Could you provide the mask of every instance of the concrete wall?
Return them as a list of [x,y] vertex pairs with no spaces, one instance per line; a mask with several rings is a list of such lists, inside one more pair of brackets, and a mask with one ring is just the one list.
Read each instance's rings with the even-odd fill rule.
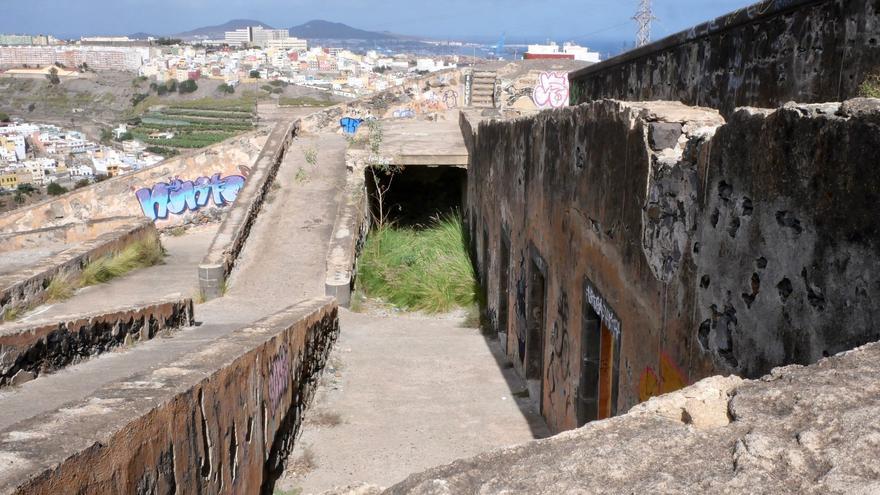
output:
[[[474,256],[487,293],[490,320],[497,326],[506,300],[508,327],[501,328],[502,342],[517,370],[526,376],[552,430],[570,429],[578,424],[577,397],[582,366],[584,317],[591,308],[619,339],[617,411],[717,372],[757,376],[785,363],[805,363],[880,338],[876,323],[880,313],[874,302],[880,298],[880,266],[877,262],[880,219],[869,210],[877,203],[880,178],[872,171],[872,153],[880,144],[880,101],[862,100],[819,106],[793,106],[776,111],[740,110],[727,125],[715,111],[666,102],[628,103],[605,100],[509,122],[483,124],[466,141],[473,146],[468,183],[468,218]],[[536,271],[546,279],[545,315],[539,336],[528,336],[528,322],[538,304],[531,292]],[[510,246],[508,298],[502,300],[501,271],[505,243]],[[539,370],[529,370],[529,363],[541,356]]]
[[[152,167],[97,183],[45,201],[0,215],[0,232],[18,232],[57,226],[116,216],[143,216],[155,221],[158,229],[218,218],[218,202],[229,204],[237,194],[240,183],[244,182],[265,140],[264,136],[250,134],[219,143],[203,150],[167,160]],[[148,191],[140,194],[152,195],[156,202],[146,206],[159,214],[147,215],[136,194],[142,190]],[[194,186],[199,192],[199,197],[188,198]]]
[[[62,409],[24,420],[4,430],[0,444],[0,458],[4,459],[4,469],[0,471],[0,492],[25,494],[90,493],[160,494],[171,493],[236,494],[269,493],[302,423],[304,410],[311,400],[331,346],[339,332],[336,305],[328,298],[303,302],[209,344],[202,351],[97,390],[81,403],[66,404]],[[53,435],[44,434],[46,425],[71,425],[53,430]]]
[[858,87],[869,73],[880,68],[880,4],[875,0],[768,0],[571,74],[572,104],[603,98],[611,98],[634,101],[651,100],[670,100],[720,109],[726,117],[738,106],[776,107],[788,101],[811,102],[839,101],[856,96]]
[[133,218],[124,224],[91,240],[83,242],[52,256],[42,259],[36,264],[0,276],[0,316],[10,310],[33,307],[43,302],[45,298],[45,292],[54,277],[61,275],[76,276],[92,261],[107,255],[120,251],[132,243],[149,238],[158,239],[158,233],[153,223],[146,218]]
[[23,231],[5,234],[0,234],[0,253],[37,248],[42,246],[60,244],[72,245],[82,242],[91,240],[103,234],[136,221],[137,217],[111,217],[92,220],[82,223],[74,223],[53,227],[49,227],[27,231]]
[[18,385],[44,374],[84,360],[123,345],[129,345],[151,339],[161,332],[167,332],[193,324],[193,301],[185,298],[157,302],[98,313],[91,313],[55,320],[4,326],[0,328],[0,387],[7,385]]

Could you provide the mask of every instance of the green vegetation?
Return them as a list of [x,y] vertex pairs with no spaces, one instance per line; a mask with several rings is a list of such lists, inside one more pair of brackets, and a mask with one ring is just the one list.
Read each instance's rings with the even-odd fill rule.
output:
[[51,67],[53,68],[50,68],[49,72],[46,76],[46,77],[52,85],[57,85],[60,83],[60,79],[58,75],[58,71],[56,67]]
[[859,96],[870,98],[880,98],[880,71],[877,71],[870,75],[869,75],[859,87]]
[[369,235],[358,264],[358,283],[368,296],[378,298],[406,310],[419,310],[433,313],[448,311],[456,307],[470,307],[477,304],[480,291],[467,251],[461,220],[456,215],[436,220],[426,229],[398,228],[387,226],[377,229]]
[[234,87],[229,85],[225,83],[222,84],[217,87],[217,92],[229,94],[233,94],[235,91]]
[[180,152],[174,149],[157,146],[147,146],[145,149],[147,152],[159,155],[168,158],[178,155]]
[[46,290],[46,301],[52,303],[66,300],[73,296],[76,289],[73,284],[69,275],[65,273],[54,276]]
[[179,94],[185,94],[195,92],[198,88],[198,84],[193,80],[189,79],[179,84],[178,88]]
[[1,112],[0,113],[0,122],[10,122],[10,117],[8,114]]
[[257,70],[251,70],[249,73],[250,78],[257,79],[258,79],[262,76],[260,76],[260,72]]
[[90,183],[89,179],[85,178],[84,178],[77,181],[74,186],[74,189],[80,189],[80,188],[88,186]]
[[133,270],[152,266],[161,262],[164,253],[157,237],[151,237],[146,239],[132,243],[120,252],[110,256],[103,257],[88,264],[84,269],[80,277],[79,286],[83,287],[106,282],[119,277]]
[[47,187],[47,193],[53,196],[57,196],[68,192],[68,189],[55,182],[51,182]]
[[330,99],[319,99],[303,96],[305,97],[280,97],[278,100],[278,105],[283,106],[312,107],[326,107],[334,104]]

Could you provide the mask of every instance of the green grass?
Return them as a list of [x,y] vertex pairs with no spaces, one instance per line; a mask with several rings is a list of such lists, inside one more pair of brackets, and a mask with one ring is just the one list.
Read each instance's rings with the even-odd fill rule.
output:
[[73,296],[76,289],[75,285],[70,276],[66,273],[55,276],[51,281],[49,285],[46,289],[46,302],[58,302],[66,300]]
[[478,303],[480,293],[473,269],[466,251],[461,221],[458,216],[449,216],[435,221],[425,229],[385,227],[372,232],[368,238],[358,264],[358,284],[367,296],[381,299],[402,309],[436,313],[445,312],[458,307],[470,307]]
[[305,97],[279,97],[278,102],[278,106],[317,107],[325,107],[333,105],[335,103],[328,99],[319,99],[303,96]]
[[868,76],[865,80],[859,87],[859,96],[870,98],[880,98],[880,70]]
[[131,244],[121,251],[111,256],[106,256],[92,262],[85,267],[81,275],[80,284],[83,287],[107,282],[136,269],[152,266],[161,262],[164,252],[157,238],[151,237]]

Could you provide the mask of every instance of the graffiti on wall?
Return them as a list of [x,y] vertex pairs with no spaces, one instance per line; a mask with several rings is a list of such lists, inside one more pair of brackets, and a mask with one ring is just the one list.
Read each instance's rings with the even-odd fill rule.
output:
[[509,107],[514,104],[523,97],[531,99],[533,94],[534,89],[529,87],[521,88],[517,88],[512,84],[502,89],[506,94],[506,103]]
[[553,324],[550,335],[551,352],[549,365],[547,371],[549,382],[550,394],[556,393],[558,384],[563,397],[566,393],[565,386],[570,375],[570,347],[568,327],[569,309],[567,294],[563,292],[560,296],[557,308],[557,316]]
[[681,371],[669,355],[661,351],[659,365],[659,373],[649,366],[643,372],[639,384],[639,400],[643,402],[652,397],[675,391],[687,386],[689,382],[685,373]]
[[453,109],[458,107],[458,93],[453,89],[447,89],[443,94],[443,101],[447,108],[448,109]]
[[560,108],[566,106],[569,101],[569,81],[567,73],[555,72],[545,72],[540,74],[538,81],[532,93],[532,97],[534,102],[537,107],[542,109],[555,108]]
[[404,108],[402,109],[398,109],[393,111],[392,116],[395,118],[415,118],[415,113],[412,109],[408,108]]
[[596,288],[588,281],[585,285],[585,293],[587,301],[606,326],[614,335],[618,340],[620,337],[620,329],[621,325],[619,320],[614,312],[607,303],[601,296]]
[[275,409],[286,392],[291,382],[291,374],[289,354],[286,348],[282,348],[280,353],[273,358],[270,365],[269,390],[270,405],[272,410]]
[[[212,201],[216,206],[222,207],[235,201],[246,180],[246,175],[231,175],[222,178],[219,172],[210,177],[201,177],[194,180],[181,181],[178,177],[166,182],[155,183],[151,188],[142,188],[134,193],[145,215],[153,221],[167,219],[170,214],[179,215],[189,211],[196,211],[206,206]],[[242,172],[246,174],[248,167],[241,167]]]
[[340,125],[343,131],[343,133],[351,135],[355,134],[361,125],[364,121],[364,119],[357,118],[351,117],[345,117],[340,120]]

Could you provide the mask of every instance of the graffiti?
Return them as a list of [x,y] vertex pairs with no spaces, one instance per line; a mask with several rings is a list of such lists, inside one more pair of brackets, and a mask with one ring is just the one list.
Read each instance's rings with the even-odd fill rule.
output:
[[345,117],[340,120],[340,125],[344,133],[352,135],[355,134],[360,126],[364,121],[364,119],[349,117]]
[[566,106],[569,100],[569,82],[567,74],[556,72],[545,72],[540,75],[536,86],[532,94],[533,101],[537,107],[542,109],[553,108],[560,108]]
[[196,211],[206,206],[212,199],[215,206],[222,207],[234,201],[245,183],[245,175],[232,175],[222,178],[219,172],[210,177],[201,177],[193,181],[181,181],[178,177],[168,182],[160,182],[149,188],[142,188],[134,193],[145,215],[154,221],[161,219],[167,219],[169,214],[179,215],[187,211]]
[[526,88],[517,89],[512,85],[505,87],[504,91],[507,95],[506,105],[512,105],[525,96],[532,100],[533,88],[526,87]]
[[281,352],[271,361],[269,383],[269,395],[271,408],[274,410],[287,390],[291,382],[290,375],[290,362],[289,355],[286,348],[282,348]]
[[[557,316],[552,328],[550,338],[551,347],[550,362],[548,368],[548,374],[550,389],[551,393],[555,392],[558,384],[563,387],[570,375],[570,357],[568,325],[569,307],[567,295],[564,291],[559,298],[557,310]],[[561,393],[565,394],[564,389]]]
[[473,75],[469,73],[465,75],[464,83],[465,103],[467,107],[471,106],[472,97],[472,93]]
[[446,105],[447,109],[453,109],[458,107],[458,92],[452,89],[449,89],[444,92],[443,97],[443,101]]
[[412,109],[408,108],[403,108],[405,109],[401,109],[395,110],[392,114],[394,118],[415,118],[415,113]]
[[619,320],[614,312],[601,296],[598,291],[590,282],[585,282],[585,294],[588,302],[593,309],[599,316],[608,329],[613,333],[616,338],[620,339],[620,327],[621,325]]
[[678,390],[684,387],[689,383],[687,377],[678,367],[669,355],[662,351],[660,355],[659,374],[651,367],[647,367],[642,374],[639,384],[639,397],[640,401],[645,401],[652,397],[664,394]]

